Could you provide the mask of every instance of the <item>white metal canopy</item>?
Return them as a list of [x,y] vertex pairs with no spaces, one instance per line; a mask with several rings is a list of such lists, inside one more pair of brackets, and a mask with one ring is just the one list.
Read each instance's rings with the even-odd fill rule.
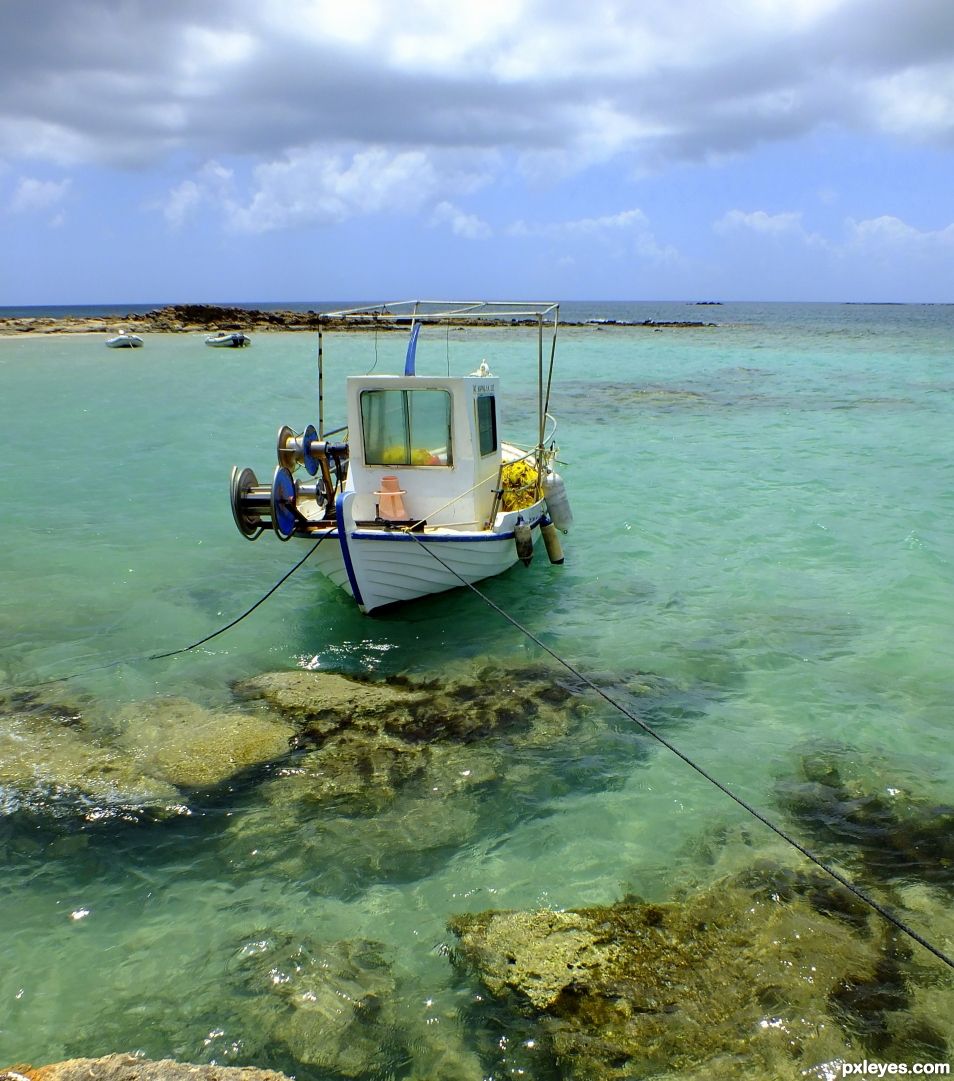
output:
[[558,320],[559,306],[558,302],[520,301],[463,301],[403,300],[319,313],[319,319],[392,320],[440,321],[449,319],[464,320],[524,319],[543,320]]

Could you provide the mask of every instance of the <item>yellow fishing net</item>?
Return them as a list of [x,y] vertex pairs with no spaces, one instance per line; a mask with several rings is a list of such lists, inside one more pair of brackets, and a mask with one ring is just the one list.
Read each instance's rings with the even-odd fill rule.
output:
[[516,461],[507,463],[502,467],[501,480],[502,491],[501,506],[506,511],[525,509],[533,505],[537,499],[538,471],[526,458]]

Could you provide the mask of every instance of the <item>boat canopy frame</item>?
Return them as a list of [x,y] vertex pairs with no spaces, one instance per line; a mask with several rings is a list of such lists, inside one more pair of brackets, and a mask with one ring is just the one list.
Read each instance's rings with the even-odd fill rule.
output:
[[558,320],[559,302],[521,301],[451,301],[418,299],[414,300],[394,301],[318,313],[319,329],[322,321],[327,319],[365,321],[370,323],[399,321],[436,322],[450,320],[527,319],[548,321],[552,318],[555,325]]
[[[324,430],[323,375],[323,329],[325,324],[344,323],[370,329],[390,325],[414,328],[415,324],[442,323],[461,325],[499,324],[508,325],[516,322],[538,326],[538,442],[534,450],[542,483],[546,421],[548,413],[559,321],[559,303],[550,301],[447,301],[418,299],[386,302],[318,313],[318,438],[322,439],[343,429],[328,433]],[[548,365],[544,363],[544,325],[549,327],[551,340]]]

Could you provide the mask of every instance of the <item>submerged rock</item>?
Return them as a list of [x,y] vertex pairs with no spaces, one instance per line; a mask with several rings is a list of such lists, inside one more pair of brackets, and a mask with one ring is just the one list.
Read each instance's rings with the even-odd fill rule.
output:
[[0,813],[28,812],[35,815],[90,821],[122,819],[162,818],[187,812],[191,793],[212,789],[250,769],[286,755],[297,730],[286,721],[254,712],[211,711],[183,699],[170,698],[131,704],[110,719],[97,715],[95,724],[87,723],[84,709],[67,703],[47,702],[30,695],[14,695],[0,701]]
[[293,670],[266,673],[235,685],[234,690],[240,698],[261,700],[318,736],[335,731],[347,724],[368,724],[415,705],[423,705],[427,697],[427,692],[410,693],[403,687],[345,676],[334,673]]
[[[175,696],[133,703],[90,725],[83,710],[69,703],[45,702],[27,694],[0,699],[0,814],[28,808],[36,813],[86,819],[159,817],[188,812],[191,802],[252,770],[281,762],[294,749],[286,768],[272,770],[267,798],[278,803],[290,797],[302,804],[347,806],[349,813],[374,814],[413,787],[420,793],[450,795],[499,780],[515,768],[515,750],[534,753],[566,738],[587,708],[588,687],[541,664],[484,667],[429,678],[375,679],[299,670],[267,673],[235,685],[236,707],[212,710]],[[628,698],[658,695],[658,688],[643,678],[616,686]]]
[[303,941],[289,934],[264,934],[245,943],[239,951],[233,970],[250,995],[246,1025],[253,1026],[272,1044],[278,1045],[297,1063],[334,1072],[335,1076],[360,1077],[385,1068],[403,1043],[396,1013],[395,979],[381,945],[361,940],[327,943]]
[[276,760],[287,753],[297,733],[292,725],[275,717],[247,712],[209,710],[186,699],[170,697],[134,704],[123,714],[123,733],[117,741],[117,748],[130,756],[147,774],[183,788],[196,789],[216,787],[248,769]]
[[74,1059],[39,1067],[19,1065],[0,1071],[0,1081],[289,1081],[283,1074],[270,1070],[212,1065],[194,1065],[168,1060],[150,1060],[127,1054],[115,1054],[96,1059],[86,1058]]
[[954,807],[932,802],[886,782],[879,785],[871,768],[861,778],[850,774],[850,754],[846,748],[823,748],[804,755],[799,762],[799,777],[781,782],[777,790],[780,803],[791,816],[820,840],[845,847],[859,859],[866,876],[888,882],[925,881],[954,892]]
[[566,734],[570,720],[582,710],[582,701],[566,681],[556,678],[551,670],[536,665],[510,669],[488,666],[473,672],[431,680],[397,677],[387,680],[372,680],[326,672],[300,671],[267,673],[234,686],[239,697],[261,700],[302,726],[317,741],[345,728],[351,731],[383,733],[410,743],[471,743],[493,736],[535,740]]
[[91,731],[85,723],[83,708],[58,702],[46,702],[31,695],[15,695],[0,701],[0,813],[30,812],[57,817],[79,817],[90,820],[141,815],[144,811],[161,817],[179,812],[183,801],[179,789],[162,778],[148,775],[128,754],[124,754],[97,731]]
[[882,1058],[894,1058],[903,1030],[911,1024],[906,969],[908,949],[898,947],[884,925],[822,877],[760,868],[676,902],[652,905],[628,899],[612,905],[564,911],[492,912],[458,916],[449,925],[459,940],[456,961],[477,973],[487,990],[520,1017],[532,1019],[534,1035],[545,1042],[562,1075],[577,1081],[616,1081],[671,1070],[690,1077],[759,1078],[808,1074],[838,1060],[859,1060],[875,1049]]

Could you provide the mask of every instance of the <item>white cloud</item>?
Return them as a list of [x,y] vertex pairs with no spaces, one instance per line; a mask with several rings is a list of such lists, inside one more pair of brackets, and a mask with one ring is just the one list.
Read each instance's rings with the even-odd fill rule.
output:
[[255,192],[244,206],[235,205],[230,208],[231,225],[240,231],[259,232],[317,222],[339,222],[358,215],[379,213],[384,211],[405,213],[420,208],[438,187],[437,175],[426,155],[420,151],[390,152],[379,146],[349,154],[331,154],[315,149],[291,152],[284,160],[260,166],[255,172]]
[[911,251],[915,250],[928,251],[954,248],[954,222],[941,230],[919,230],[894,216],[885,215],[877,218],[860,221],[851,219],[847,222],[849,243],[854,246],[884,251],[897,250]]
[[431,219],[433,225],[447,225],[455,235],[468,239],[482,239],[490,236],[492,231],[488,224],[475,215],[466,213],[458,207],[447,201],[443,201],[436,206]]
[[622,211],[615,214],[544,223],[529,223],[521,219],[511,224],[507,231],[509,235],[517,237],[549,237],[569,242],[582,240],[607,244],[614,248],[618,256],[630,251],[647,259],[670,262],[678,259],[678,252],[674,247],[661,245],[657,242],[648,219],[641,209],[635,208]]
[[727,233],[738,230],[746,230],[765,235],[797,234],[802,236],[804,232],[801,222],[801,214],[796,212],[786,212],[770,214],[763,210],[748,212],[736,209],[727,212],[724,216],[714,223],[713,228],[720,233]]
[[186,179],[171,189],[165,199],[157,204],[172,229],[180,229],[204,204],[227,208],[234,205],[233,184],[233,172],[214,160],[203,165],[193,178]]
[[170,225],[174,228],[180,228],[191,214],[200,204],[204,195],[202,188],[193,180],[185,180],[171,191],[162,206],[163,214]]
[[68,178],[60,181],[45,181],[21,176],[11,199],[10,210],[16,213],[26,213],[45,212],[58,205],[64,200],[71,186],[71,182]]
[[233,172],[212,160],[195,175],[172,189],[160,208],[171,225],[178,226],[203,203],[221,211],[229,227],[240,232],[259,233],[320,223],[339,223],[362,215],[416,213],[436,204],[437,220],[462,235],[479,235],[487,226],[446,200],[445,195],[471,193],[489,181],[497,158],[491,154],[461,154],[419,150],[394,151],[380,146],[361,149],[311,147],[293,150],[280,159],[256,166],[245,191]]
[[649,227],[648,219],[640,209],[629,209],[616,214],[599,217],[591,217],[547,223],[529,223],[523,220],[519,220],[513,223],[509,230],[512,235],[520,236],[543,235],[582,235],[610,234],[625,230],[647,231]]

